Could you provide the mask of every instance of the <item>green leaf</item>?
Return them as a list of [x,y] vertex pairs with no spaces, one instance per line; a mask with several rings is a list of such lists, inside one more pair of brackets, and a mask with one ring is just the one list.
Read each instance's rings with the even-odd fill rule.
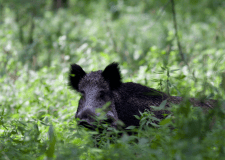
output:
[[125,129],[132,130],[136,128],[137,127],[133,126],[129,126]]
[[149,142],[148,139],[144,138],[140,138],[138,142],[138,144],[142,146],[143,145],[147,144]]
[[50,125],[48,133],[49,139],[49,146],[46,152],[47,157],[49,158],[53,158],[55,150],[56,138],[54,133],[54,129],[52,125]]
[[167,105],[167,100],[166,100],[162,101],[162,102],[159,107],[153,106],[149,106],[152,108],[157,111],[165,109],[166,103]]
[[160,125],[164,125],[170,123],[171,121],[171,119],[169,118],[165,118],[167,119],[163,119],[160,123]]
[[179,70],[181,69],[173,69],[175,70],[170,70],[170,72],[174,72]]
[[141,118],[137,115],[135,115],[133,116],[139,120]]
[[183,79],[187,76],[183,75],[179,75],[181,76],[176,77],[176,79],[182,80]]
[[142,120],[140,121],[144,121],[149,117],[144,117],[140,119]]

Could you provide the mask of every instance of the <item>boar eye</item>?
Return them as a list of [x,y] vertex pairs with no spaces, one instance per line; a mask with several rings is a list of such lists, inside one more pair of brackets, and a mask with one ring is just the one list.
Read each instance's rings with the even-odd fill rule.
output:
[[81,95],[84,96],[85,94],[85,92],[84,91],[80,91]]
[[105,92],[104,91],[100,91],[99,96],[101,98],[103,98],[105,96]]

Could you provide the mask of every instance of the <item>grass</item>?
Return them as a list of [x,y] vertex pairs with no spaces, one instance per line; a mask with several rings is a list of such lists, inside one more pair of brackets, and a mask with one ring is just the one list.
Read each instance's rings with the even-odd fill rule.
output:
[[[110,11],[110,6],[104,1],[92,1],[84,10],[80,11],[78,1],[71,1],[69,9],[61,9],[56,12],[50,11],[50,1],[46,1],[45,7],[40,7],[40,13],[31,13],[29,3],[17,3],[14,8],[7,2],[2,3],[0,27],[0,127],[0,159],[8,160],[15,159],[125,159],[204,159],[223,159],[225,155],[225,140],[224,81],[225,62],[224,55],[225,30],[223,28],[224,21],[221,17],[225,14],[222,1],[217,3],[202,1],[197,3],[176,2],[178,33],[189,70],[180,57],[175,36],[170,3],[166,4],[163,0],[155,2],[151,1],[133,2],[129,1],[122,3],[122,1],[113,2],[118,12]],[[80,96],[67,86],[70,63],[79,63],[87,72],[102,69],[113,61],[119,62],[124,82],[133,81],[177,96],[218,99],[220,103],[217,108],[204,115],[201,108],[193,107],[188,103],[175,105],[171,108],[173,115],[160,122],[159,127],[147,127],[144,125],[152,120],[147,113],[143,113],[142,128],[129,128],[138,133],[130,136],[126,132],[116,130],[108,131],[104,130],[102,134],[82,128],[78,128],[74,117]]]

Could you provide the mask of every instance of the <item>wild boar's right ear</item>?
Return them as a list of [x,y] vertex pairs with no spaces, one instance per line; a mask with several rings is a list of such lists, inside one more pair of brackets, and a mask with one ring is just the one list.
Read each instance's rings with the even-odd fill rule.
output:
[[69,86],[70,86],[74,89],[78,91],[78,86],[80,81],[86,74],[82,68],[78,65],[76,64],[72,64],[71,66],[69,78]]
[[119,68],[117,62],[116,64],[115,62],[107,66],[103,72],[102,71],[102,75],[104,78],[109,84],[111,90],[117,89],[121,84],[121,77]]

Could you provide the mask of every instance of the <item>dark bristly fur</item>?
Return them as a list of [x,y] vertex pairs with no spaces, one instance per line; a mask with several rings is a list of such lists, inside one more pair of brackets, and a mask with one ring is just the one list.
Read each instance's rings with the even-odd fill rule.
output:
[[[173,103],[177,104],[182,101],[182,97],[170,97],[164,93],[148,87],[135,83],[130,82],[128,83],[122,83],[121,78],[120,71],[117,63],[112,63],[105,68],[103,72],[101,70],[87,74],[84,71],[79,65],[75,64],[71,65],[71,69],[69,79],[69,85],[74,89],[82,94],[82,96],[79,101],[79,105],[75,117],[86,122],[81,124],[87,124],[93,127],[94,117],[100,115],[96,111],[97,108],[100,108],[110,101],[111,103],[108,107],[106,112],[106,116],[110,121],[112,126],[116,127],[118,119],[120,120],[127,126],[133,125],[138,126],[140,121],[133,116],[141,114],[138,112],[144,112],[146,109],[154,113],[155,117],[159,119],[166,118],[163,114],[167,114],[170,112],[167,110],[153,111],[149,106],[159,106],[163,100],[169,100],[165,107],[169,107],[169,103]],[[213,101],[207,101],[203,103],[191,98],[190,101],[194,106],[199,106],[207,109],[212,107],[216,103]]]
[[74,65],[71,65],[71,69],[69,77],[69,85],[75,89],[76,90],[78,90],[78,85],[80,81],[86,74],[80,66],[76,64],[72,64]]
[[102,73],[102,75],[104,78],[109,84],[111,90],[114,90],[120,87],[121,83],[121,79],[120,72],[118,66],[118,64],[117,63],[113,63],[109,65],[108,65]]

